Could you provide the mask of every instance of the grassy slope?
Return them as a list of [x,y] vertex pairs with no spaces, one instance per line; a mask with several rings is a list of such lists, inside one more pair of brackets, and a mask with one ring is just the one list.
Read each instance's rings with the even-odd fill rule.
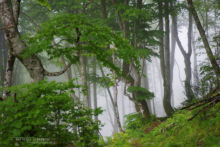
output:
[[127,133],[121,133],[114,135],[112,139],[111,138],[105,146],[112,147],[192,147],[196,146],[215,147],[220,147],[220,103],[218,103],[207,112],[206,113],[202,113],[191,121],[187,120],[194,115],[198,110],[190,111],[185,110],[179,111],[174,114],[172,118],[168,118],[166,121],[162,122],[157,120],[151,121],[147,123],[146,122],[140,125],[140,121],[133,121],[135,122],[130,121],[130,123],[139,123],[139,127],[135,128],[135,129],[131,127],[125,131]]

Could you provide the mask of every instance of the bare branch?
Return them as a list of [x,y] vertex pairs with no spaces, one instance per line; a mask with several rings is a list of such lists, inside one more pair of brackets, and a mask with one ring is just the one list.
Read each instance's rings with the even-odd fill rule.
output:
[[178,45],[180,50],[184,57],[187,55],[187,54],[183,47],[178,35],[177,24],[176,23],[172,24],[174,25],[174,32],[176,36],[177,45]]
[[70,63],[66,66],[65,67],[62,71],[56,72],[49,72],[44,69],[44,75],[47,76],[58,76],[66,72],[72,64],[73,63]]

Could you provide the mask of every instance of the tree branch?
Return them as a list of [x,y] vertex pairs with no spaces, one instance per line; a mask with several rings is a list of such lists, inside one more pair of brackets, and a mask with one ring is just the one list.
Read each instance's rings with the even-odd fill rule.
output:
[[172,24],[174,25],[174,31],[176,38],[177,44],[180,50],[184,57],[187,55],[186,51],[185,51],[179,38],[178,33],[177,24],[176,23]]
[[44,75],[47,76],[58,76],[66,72],[72,64],[73,63],[70,63],[66,66],[65,67],[62,71],[56,72],[49,72],[44,69]]

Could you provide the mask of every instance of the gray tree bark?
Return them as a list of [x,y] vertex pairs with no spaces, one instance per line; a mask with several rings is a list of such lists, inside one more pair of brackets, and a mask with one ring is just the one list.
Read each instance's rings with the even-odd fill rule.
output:
[[[115,122],[117,122],[117,125],[120,131],[123,131],[122,126],[120,120],[119,112],[118,110],[117,95],[117,88],[116,86],[118,85],[115,85],[117,83],[114,81],[115,82],[114,86],[114,91],[113,89],[114,93],[113,97],[109,87],[107,87],[107,91],[108,93],[113,107],[114,117]],[[103,69],[101,65],[99,65],[101,72],[102,76],[105,77],[105,74]]]
[[206,36],[204,28],[202,26],[198,16],[197,11],[196,11],[193,3],[192,0],[187,0],[189,6],[189,10],[190,10],[192,14],[196,25],[202,39],[203,43],[205,47],[206,52],[213,68],[218,79],[219,77],[220,79],[220,68],[216,61],[216,60],[213,54],[210,46]]
[[164,97],[163,102],[165,110],[168,116],[171,116],[174,110],[173,109],[171,105],[171,88],[170,71],[170,40],[169,36],[170,32],[169,17],[169,3],[167,2],[166,1],[164,7],[165,13],[164,11],[165,15],[165,72],[164,89]]
[[[170,75],[171,91],[171,105],[175,106],[174,105],[174,100],[173,85],[173,80],[174,64],[175,55],[176,45],[176,40],[175,27],[175,23],[177,23],[177,17],[174,13],[174,15],[171,15],[172,20],[171,33],[171,48],[170,63]],[[176,3],[176,1],[172,2],[171,3],[171,8],[174,9],[175,9]]]
[[[44,76],[57,76],[65,72],[68,68],[68,67],[63,70],[64,71],[54,73],[50,73],[44,69],[40,59],[35,55],[30,56],[26,58],[22,57],[22,54],[27,48],[26,44],[21,40],[20,35],[17,28],[20,9],[20,0],[14,0],[13,6],[11,0],[0,0],[0,11],[2,26],[3,31],[5,40],[9,49],[8,68],[7,66],[5,77],[4,85],[8,87],[11,86],[11,77],[15,58],[19,59],[20,61],[25,67],[29,73],[31,78],[32,78],[32,81],[39,81],[44,79]],[[3,99],[7,98],[7,94],[4,94]]]
[[[93,83],[93,96],[94,108],[95,110],[98,106],[97,99],[97,85],[95,80]],[[94,56],[93,63],[93,74],[96,78],[96,66],[97,62],[96,64],[96,59]],[[98,121],[98,116],[95,116],[95,120]]]
[[[163,3],[159,1],[158,3],[159,15],[159,30],[163,31],[163,11],[161,10],[164,10],[165,20],[165,40],[162,35],[159,39],[160,41],[160,57],[161,69],[163,80],[164,90],[164,94],[163,103],[165,111],[167,115],[167,116],[171,116],[174,111],[171,105],[171,89],[170,70],[170,50],[169,27],[169,4],[167,1],[163,7]],[[165,41],[165,43],[163,46],[163,42]]]
[[192,50],[192,16],[190,12],[189,13],[189,18],[188,35],[188,52],[185,51],[180,40],[178,36],[178,33],[177,24],[175,24],[175,31],[177,42],[177,43],[184,58],[185,68],[185,73],[186,77],[185,82],[185,90],[186,96],[189,102],[191,102],[195,96],[194,95],[192,88],[191,80],[192,78],[192,73],[191,62],[190,58],[191,60]]

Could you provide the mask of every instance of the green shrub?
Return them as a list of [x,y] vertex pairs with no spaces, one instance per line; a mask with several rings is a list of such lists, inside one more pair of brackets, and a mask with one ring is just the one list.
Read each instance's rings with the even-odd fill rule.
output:
[[100,122],[96,122],[91,118],[103,112],[99,109],[93,110],[87,108],[82,104],[77,102],[70,96],[72,91],[71,88],[75,88],[79,87],[70,82],[68,83],[63,83],[49,82],[44,81],[37,83],[27,84],[7,89],[10,91],[12,96],[5,100],[0,103],[0,146],[14,147],[15,146],[26,146],[24,147],[33,146],[35,147],[40,146],[58,146],[60,147],[65,146],[68,144],[72,144],[76,146],[95,146],[99,138],[98,133],[100,126]]
[[138,129],[144,126],[148,125],[148,124],[156,119],[155,116],[150,116],[152,117],[147,119],[143,117],[141,113],[132,113],[130,114],[129,114],[125,116],[126,118],[125,125],[125,129],[137,130]]

